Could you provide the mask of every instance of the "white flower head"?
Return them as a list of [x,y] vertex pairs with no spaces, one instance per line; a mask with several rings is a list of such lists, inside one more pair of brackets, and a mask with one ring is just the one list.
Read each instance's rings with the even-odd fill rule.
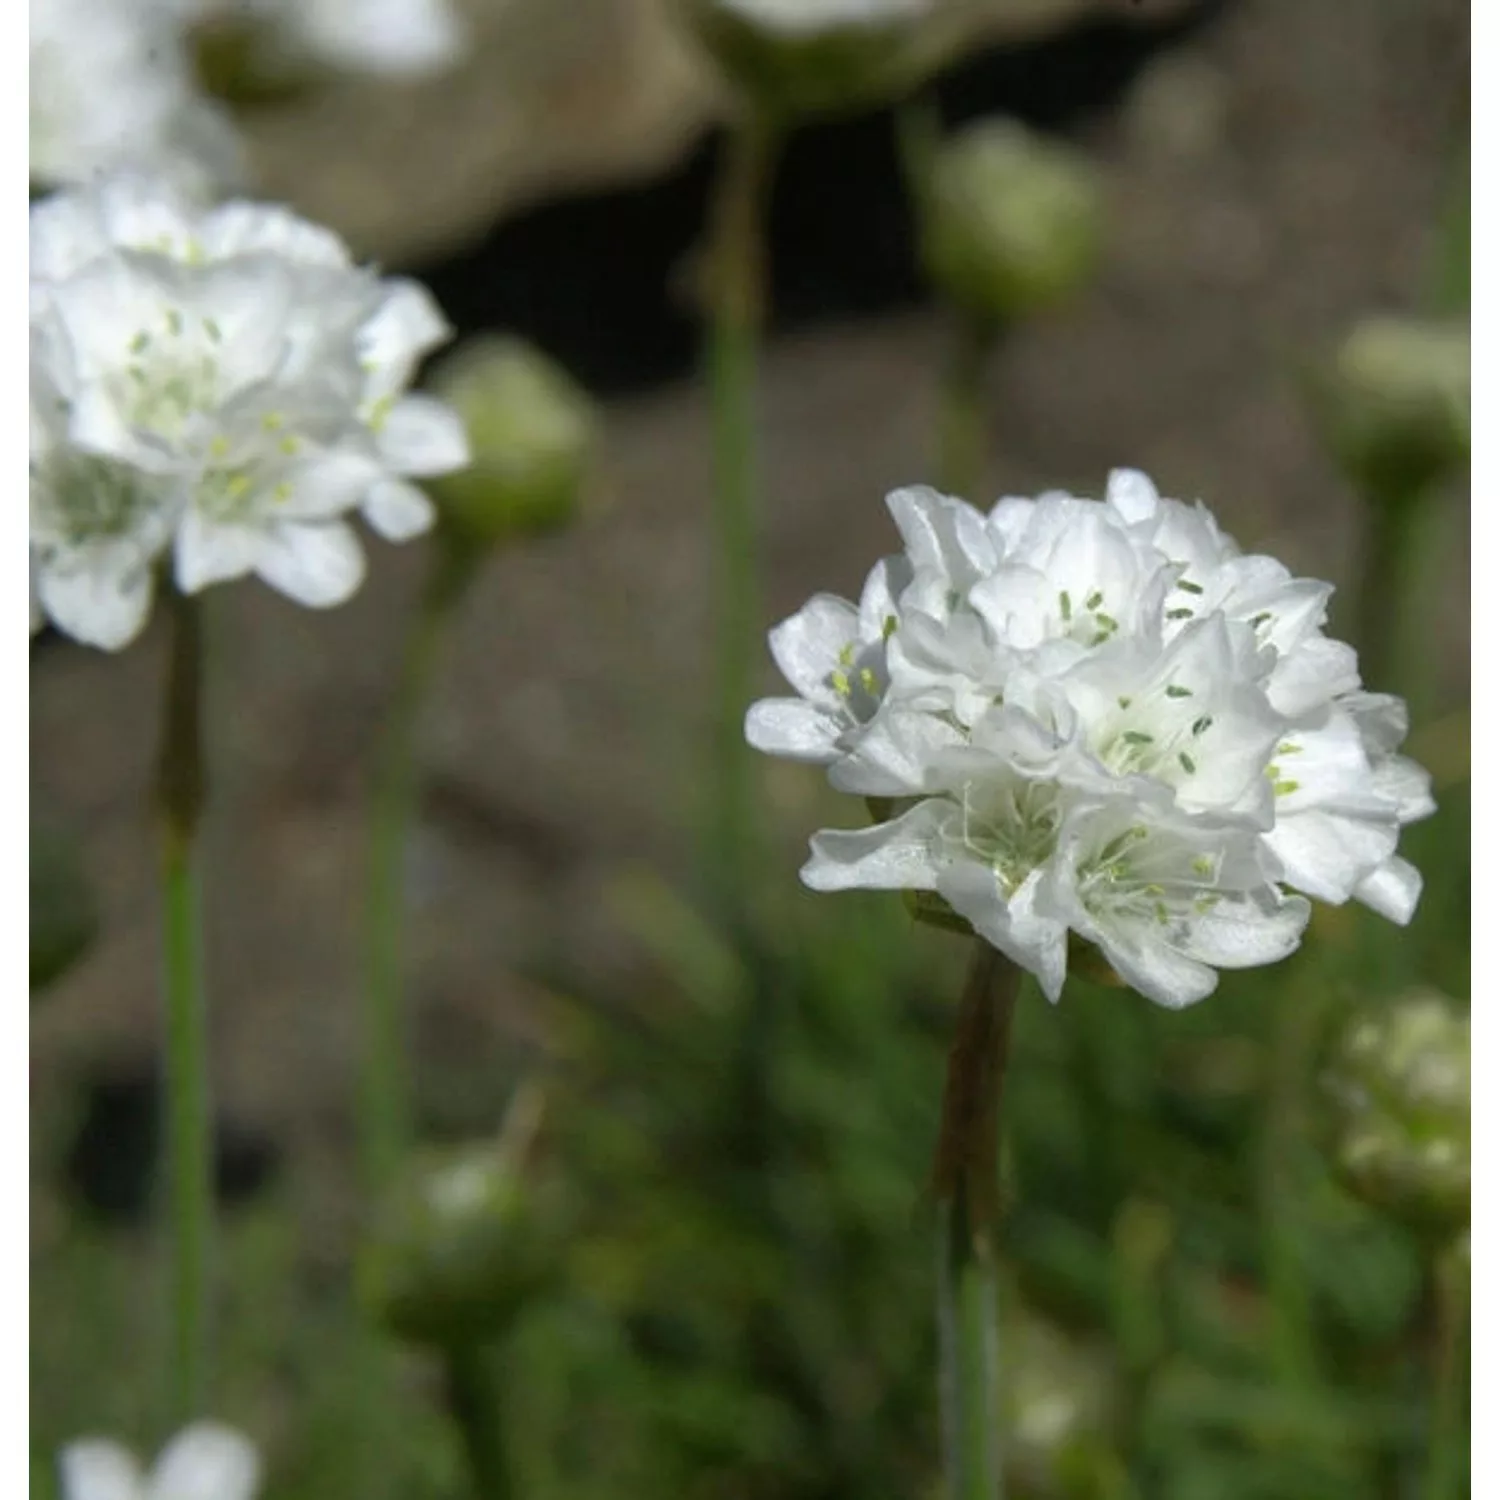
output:
[[880,888],[933,892],[1058,998],[1065,978],[1069,933],[1095,944],[1127,982],[1163,1005],[1190,1004],[1213,990],[1219,969],[1275,962],[1298,945],[1312,897],[1334,903],[1357,899],[1398,923],[1411,919],[1421,878],[1396,852],[1400,827],[1433,811],[1427,773],[1396,753],[1407,729],[1401,701],[1361,691],[1354,651],[1322,634],[1330,585],[1296,578],[1272,558],[1242,554],[1205,508],[1163,498],[1142,473],[1113,473],[1103,502],[1061,494],[1001,499],[988,514],[927,489],[898,490],[888,501],[906,550],[874,571],[859,607],[822,594],[771,633],[772,654],[798,696],[753,704],[745,728],[756,749],[825,765],[834,787],[886,803],[890,814],[868,829],[818,833],[802,878],[815,889]]
[[796,35],[805,35],[844,28],[878,26],[918,19],[935,9],[934,0],[716,0],[717,4],[756,26]]
[[454,412],[429,397],[405,394],[418,360],[451,332],[428,294],[412,282],[382,279],[356,266],[338,237],[277,207],[238,202],[201,210],[155,179],[125,175],[44,201],[31,215],[31,543],[41,611],[77,639],[113,650],[132,640],[147,618],[156,561],[170,549],[176,585],[185,592],[253,573],[305,606],[329,606],[347,599],[363,577],[363,553],[346,517],[357,509],[387,538],[406,539],[431,524],[431,505],[409,480],[461,467],[467,460],[466,436]]
[[183,1429],[163,1450],[148,1473],[128,1450],[112,1440],[92,1438],[76,1441],[62,1450],[59,1461],[63,1500],[254,1500],[260,1482],[260,1462],[253,1444],[228,1426],[204,1421]]
[[351,72],[398,78],[418,78],[448,69],[461,59],[470,39],[454,0],[153,0],[168,6],[184,21],[225,18],[249,24],[270,55],[292,63],[311,63]]
[[227,114],[196,88],[180,34],[157,0],[29,0],[30,173],[33,180],[55,186],[79,183],[124,166],[148,169],[173,180],[182,190],[206,196],[243,180],[241,149]]

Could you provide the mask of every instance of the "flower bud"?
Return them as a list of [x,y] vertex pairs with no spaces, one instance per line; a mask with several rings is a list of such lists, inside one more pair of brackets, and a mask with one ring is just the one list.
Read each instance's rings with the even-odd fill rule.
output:
[[76,848],[56,827],[33,821],[30,832],[29,946],[31,992],[36,993],[51,985],[78,961],[94,942],[99,926],[98,904]]
[[1420,1230],[1448,1236],[1468,1223],[1470,1182],[1470,1042],[1468,1013],[1439,993],[1419,992],[1394,1003],[1362,1010],[1345,1027],[1324,1078],[1337,1113],[1333,1155],[1336,1170],[1351,1191],[1369,1204]]
[[[361,1255],[358,1276],[360,1296],[371,1316],[401,1339],[434,1346],[476,1343],[497,1335],[547,1282],[553,1257],[544,1241],[534,1191],[506,1138],[431,1154],[412,1165],[380,1207],[370,1239]],[[535,1108],[524,1094],[515,1108]]]
[[1103,215],[1101,187],[1093,163],[1072,148],[1044,139],[1014,121],[992,119],[970,126],[947,140],[936,151],[923,196],[922,250],[927,273],[945,296],[971,314],[989,321],[1014,319],[1064,301],[1091,273],[1099,256]]
[[919,82],[939,61],[938,40],[932,27],[933,0],[679,0],[686,19],[728,81],[763,113],[788,121],[871,107],[896,98]]
[[430,384],[433,393],[457,410],[467,429],[472,451],[471,466],[424,481],[450,538],[467,548],[487,547],[564,528],[580,503],[595,436],[596,418],[591,400],[559,366],[519,339],[492,337],[469,341],[441,365]]
[[1313,408],[1329,449],[1350,480],[1364,495],[1406,498],[1444,480],[1468,463],[1470,448],[1470,336],[1463,324],[1407,318],[1377,317],[1358,324],[1310,383]]

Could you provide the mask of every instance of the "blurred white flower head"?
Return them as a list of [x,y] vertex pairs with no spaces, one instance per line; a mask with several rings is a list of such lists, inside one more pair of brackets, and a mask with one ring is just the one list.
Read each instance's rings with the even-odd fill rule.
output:
[[208,196],[243,179],[240,147],[228,115],[197,89],[177,29],[155,0],[30,0],[29,147],[31,179],[50,185],[76,184],[125,165],[147,169],[174,181],[183,191]]
[[470,38],[455,0],[155,0],[172,8],[183,21],[226,18],[249,23],[261,36],[270,51],[289,61],[311,62],[338,69],[394,77],[417,77],[443,71],[462,59]]
[[431,525],[432,506],[410,480],[463,466],[469,453],[461,422],[442,402],[405,392],[420,358],[452,332],[430,296],[416,282],[383,279],[357,266],[337,236],[278,207],[237,201],[203,211],[152,178],[121,174],[94,188],[54,195],[31,213],[31,540],[34,581],[41,613],[82,642],[116,650],[137,635],[149,613],[157,561],[170,549],[176,586],[186,592],[252,573],[305,606],[330,606],[348,599],[363,578],[363,552],[346,518],[357,509],[382,536],[403,540]]
[[1426,772],[1396,753],[1407,727],[1401,700],[1362,691],[1354,650],[1322,633],[1331,585],[1294,577],[1273,558],[1242,554],[1205,508],[1162,498],[1144,474],[1114,472],[1104,502],[1060,494],[1002,499],[988,514],[924,487],[895,492],[887,501],[906,548],[874,569],[858,606],[821,594],[770,634],[772,655],[799,696],[755,703],[745,725],[750,743],[765,752],[825,765],[834,787],[877,801],[882,819],[868,829],[817,833],[802,879],[815,889],[880,888],[933,892],[1058,999],[1066,973],[1069,932],[1094,943],[1125,981],[1162,1005],[1187,1005],[1214,990],[1218,969],[1272,963],[1296,948],[1310,911],[1306,896],[1337,903],[1356,898],[1396,922],[1409,921],[1421,889],[1418,872],[1395,853],[1401,826],[1433,811]]
[[757,26],[793,34],[806,34],[854,26],[877,26],[917,19],[936,9],[936,0],[714,0],[718,6]]
[[260,1464],[255,1448],[238,1432],[216,1423],[200,1422],[184,1429],[164,1449],[149,1472],[144,1471],[129,1450],[108,1439],[82,1439],[63,1448],[59,1461],[63,1500],[253,1500],[259,1488]]

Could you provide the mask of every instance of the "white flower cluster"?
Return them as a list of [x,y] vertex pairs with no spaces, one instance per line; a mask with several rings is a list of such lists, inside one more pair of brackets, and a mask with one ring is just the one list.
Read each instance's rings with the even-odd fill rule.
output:
[[988,514],[922,487],[895,492],[887,501],[907,549],[872,571],[858,606],[821,594],[770,634],[775,660],[800,697],[755,703],[745,725],[752,746],[826,767],[834,787],[872,799],[881,821],[864,830],[817,833],[802,879],[819,891],[863,887],[934,892],[988,941],[1036,975],[1053,1001],[1064,986],[1070,931],[1096,945],[1119,975],[1153,1001],[1180,1007],[1212,992],[1220,969],[1274,962],[1296,948],[1310,912],[1306,895],[1337,904],[1353,897],[1400,924],[1410,919],[1421,888],[1418,872],[1395,853],[1400,827],[1434,811],[1426,772],[1395,753],[1407,729],[1403,702],[1361,690],[1355,650],[1322,633],[1331,585],[1295,577],[1271,557],[1242,554],[1205,508],[1162,498],[1143,473],[1115,471],[1103,502],[1060,494],[1002,499]]
[[385,280],[355,265],[338,237],[277,207],[235,201],[207,211],[194,208],[158,180],[125,175],[44,201],[31,212],[30,530],[36,628],[42,614],[80,641],[114,650],[131,641],[148,617],[157,562],[170,550],[176,586],[185,592],[253,573],[305,606],[331,606],[348,598],[363,579],[363,552],[346,518],[357,509],[381,536],[402,541],[431,525],[432,505],[409,480],[462,468],[468,458],[467,438],[455,413],[429,396],[405,394],[419,360],[452,332],[428,292],[410,280]]
[[718,0],[719,5],[753,25],[777,32],[799,35],[866,26],[878,26],[918,19],[935,8],[935,0]]
[[173,179],[184,190],[207,195],[239,181],[244,169],[238,140],[227,114],[198,90],[177,25],[156,0],[29,0],[29,162],[32,181],[58,186],[87,181],[95,175],[125,166],[148,169]]
[[344,70],[394,77],[418,77],[447,68],[461,58],[469,37],[453,0],[153,0],[188,22],[229,18],[248,23],[274,51],[289,60],[308,61]]
[[131,1452],[110,1439],[81,1439],[62,1450],[60,1464],[63,1500],[253,1500],[259,1486],[260,1464],[255,1448],[238,1432],[216,1423],[200,1422],[184,1429],[168,1444],[149,1473],[144,1474]]

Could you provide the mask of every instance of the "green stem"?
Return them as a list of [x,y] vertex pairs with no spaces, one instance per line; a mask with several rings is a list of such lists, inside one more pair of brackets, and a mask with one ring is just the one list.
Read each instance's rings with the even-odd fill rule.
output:
[[755,437],[756,364],[765,301],[764,218],[777,150],[777,132],[767,120],[750,115],[732,129],[721,164],[710,232],[708,365],[712,411],[717,618],[715,670],[715,779],[710,825],[713,880],[730,913],[743,912],[743,892],[751,886],[754,836],[750,756],[743,732],[744,716],[752,696],[759,640],[758,471]]
[[501,1389],[494,1370],[492,1351],[484,1344],[454,1345],[444,1353],[446,1394],[450,1414],[460,1433],[471,1473],[476,1500],[505,1500],[514,1492],[501,1417]]
[[982,939],[976,939],[948,1062],[941,1131],[933,1168],[933,1186],[940,1208],[938,1307],[940,1379],[945,1464],[951,1500],[999,1500],[1003,1489],[996,1255],[999,1202],[998,1175],[999,1105],[1013,1016],[1020,989],[1021,971]]
[[1436,1318],[1433,1403],[1426,1472],[1422,1493],[1423,1500],[1457,1500],[1469,1491],[1463,1484],[1463,1456],[1467,1448],[1467,1424],[1465,1407],[1466,1367],[1465,1353],[1469,1327],[1468,1268],[1456,1247],[1449,1247],[1435,1255],[1432,1271]]
[[1365,496],[1367,518],[1366,552],[1359,598],[1358,643],[1363,680],[1406,699],[1412,724],[1424,722],[1432,699],[1432,670],[1426,645],[1430,632],[1422,628],[1431,594],[1428,584],[1432,561],[1441,548],[1442,513],[1434,495],[1386,493]]
[[202,1415],[209,1396],[209,1276],[214,1208],[213,1158],[206,1006],[202,977],[201,904],[197,865],[198,834],[204,797],[201,715],[202,665],[201,621],[196,600],[173,592],[171,596],[171,636],[164,697],[157,788],[162,884],[166,1052],[165,1076],[167,1172],[171,1228],[172,1368],[170,1382],[174,1420],[180,1424]]
[[988,436],[985,372],[997,338],[994,325],[956,309],[952,311],[947,350],[941,377],[938,435],[937,473],[940,487],[949,494],[976,500],[983,484],[987,458]]
[[410,1142],[412,1109],[403,990],[403,917],[404,859],[418,794],[416,731],[451,609],[473,574],[473,556],[437,541],[429,578],[406,638],[394,697],[388,710],[371,799],[365,937],[365,983],[360,1090],[360,1132],[365,1190],[372,1203],[389,1183]]

